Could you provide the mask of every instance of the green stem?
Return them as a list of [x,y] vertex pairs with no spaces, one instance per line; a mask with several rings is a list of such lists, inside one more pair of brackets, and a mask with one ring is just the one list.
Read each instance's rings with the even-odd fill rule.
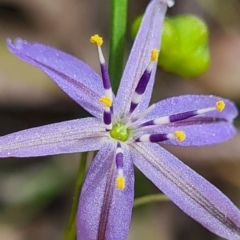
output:
[[109,72],[112,84],[113,91],[116,92],[118,88],[123,69],[124,51],[126,34],[127,16],[128,0],[112,0],[111,13],[111,26],[110,39]]
[[169,201],[169,198],[163,194],[151,194],[153,195],[149,195],[135,199],[133,207],[136,208],[134,207],[139,207],[139,206],[151,203],[158,202],[162,202]]
[[75,240],[76,238],[76,215],[78,206],[79,198],[83,183],[85,175],[86,165],[88,153],[86,152],[81,154],[80,166],[79,166],[76,184],[75,189],[74,197],[73,198],[73,202],[71,208],[70,214],[65,232],[63,239],[64,240]]

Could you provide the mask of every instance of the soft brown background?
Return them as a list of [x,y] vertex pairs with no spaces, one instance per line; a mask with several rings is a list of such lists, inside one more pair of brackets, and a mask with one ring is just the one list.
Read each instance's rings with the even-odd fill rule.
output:
[[[51,80],[38,70],[21,62],[7,51],[5,45],[6,38],[22,37],[30,41],[36,41],[51,45],[70,53],[82,59],[99,72],[99,66],[96,48],[89,43],[89,36],[95,33],[101,34],[105,38],[104,53],[107,59],[109,42],[110,0],[0,0],[0,134],[2,135],[15,131],[54,122],[86,116],[85,112],[62,92]],[[0,160],[0,240],[50,240],[61,239],[69,212],[79,158],[77,154],[70,155],[24,159],[13,158]],[[195,14],[203,18],[208,24],[210,31],[210,47],[212,58],[212,63],[208,72],[203,76],[197,79],[183,79],[171,74],[158,71],[153,101],[170,96],[189,93],[214,94],[230,98],[240,104],[240,3],[236,0],[181,0],[167,13],[171,15],[186,13]],[[168,149],[218,187],[240,207],[240,135],[225,143],[213,147],[192,148],[168,147]],[[162,240],[196,240],[204,239],[215,240],[219,238],[210,233],[179,210],[170,202],[142,206],[133,210],[133,219],[128,239],[133,240],[155,239]],[[136,171],[136,196],[159,192],[143,175]],[[144,11],[148,1],[129,0],[129,22]],[[128,53],[132,43],[128,37],[127,45]]]

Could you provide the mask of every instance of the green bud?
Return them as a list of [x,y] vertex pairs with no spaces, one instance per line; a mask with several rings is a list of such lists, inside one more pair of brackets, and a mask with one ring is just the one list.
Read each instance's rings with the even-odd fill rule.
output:
[[[181,15],[171,18],[169,17],[165,19],[163,27],[161,49],[159,57],[158,65],[168,72],[174,73],[181,76],[189,78],[197,77],[201,75],[206,72],[209,66],[210,62],[210,57],[208,43],[208,30],[205,23],[201,20],[195,16],[187,15]],[[142,17],[138,17],[135,21],[132,28],[132,35],[133,37],[140,25]]]

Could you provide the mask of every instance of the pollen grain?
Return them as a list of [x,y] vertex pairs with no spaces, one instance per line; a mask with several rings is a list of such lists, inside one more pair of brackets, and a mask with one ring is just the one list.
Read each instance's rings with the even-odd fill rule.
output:
[[102,36],[101,38],[98,34],[94,34],[96,35],[91,36],[90,41],[91,43],[95,44],[100,47],[103,43],[103,41]]
[[123,190],[125,187],[125,180],[124,176],[118,176],[116,180],[116,183],[117,187],[119,190]]
[[182,131],[175,131],[174,134],[177,139],[177,140],[181,142],[185,140],[186,136],[186,134]]
[[155,49],[154,48],[151,52],[151,61],[152,61],[156,62],[158,60],[159,50]]
[[217,101],[216,104],[216,109],[220,112],[222,112],[224,110],[225,106],[225,105],[224,101]]
[[100,99],[100,101],[103,105],[107,107],[111,107],[112,106],[112,102],[110,98],[106,96],[102,96]]

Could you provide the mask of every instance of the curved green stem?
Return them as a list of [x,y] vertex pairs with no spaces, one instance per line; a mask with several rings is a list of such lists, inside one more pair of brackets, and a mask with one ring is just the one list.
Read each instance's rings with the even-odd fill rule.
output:
[[76,238],[76,215],[78,206],[79,198],[83,183],[85,175],[86,165],[88,153],[86,152],[87,153],[82,153],[81,156],[80,165],[78,170],[77,179],[76,183],[74,196],[73,198],[73,202],[71,208],[70,214],[65,232],[63,239],[64,240],[75,240]]
[[134,207],[139,207],[139,206],[151,203],[158,202],[164,202],[169,201],[169,198],[163,194],[151,194],[153,195],[149,195],[145,196],[135,199],[133,207],[136,208]]
[[111,13],[111,23],[110,42],[109,65],[109,72],[112,84],[113,91],[116,92],[118,88],[123,69],[124,51],[126,34],[127,16],[128,0],[112,0]]

